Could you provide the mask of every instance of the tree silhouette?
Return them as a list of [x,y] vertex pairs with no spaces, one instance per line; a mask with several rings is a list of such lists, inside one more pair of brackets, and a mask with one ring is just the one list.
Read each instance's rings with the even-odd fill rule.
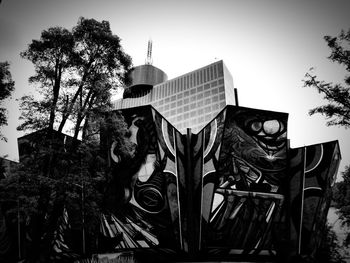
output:
[[131,58],[123,50],[118,36],[113,34],[108,21],[98,21],[81,17],[72,31],[59,27],[54,27],[43,31],[40,40],[33,40],[28,49],[21,53],[22,57],[31,61],[35,67],[36,74],[29,79],[30,83],[36,84],[40,94],[40,98],[28,95],[22,97],[20,106],[22,113],[20,119],[24,122],[17,128],[21,130],[33,130],[56,127],[61,133],[68,121],[72,122],[73,137],[77,138],[80,131],[87,128],[87,121],[95,109],[102,111],[110,108],[111,93],[121,87],[128,82],[128,72],[131,68]]
[[[346,75],[344,79],[344,84],[335,84],[321,80],[320,81],[314,73],[312,69],[310,72],[306,73],[304,81],[304,87],[308,87],[315,88],[323,97],[328,103],[324,105],[311,109],[308,114],[312,115],[318,113],[322,114],[328,119],[327,124],[329,126],[335,125],[342,126],[346,128],[350,128],[350,75]],[[331,50],[331,54],[328,58],[332,61],[344,66],[347,72],[350,72],[350,51],[349,47],[350,43],[350,30],[346,32],[343,30],[337,37],[325,36],[324,38],[328,46]]]
[[[7,125],[7,112],[6,108],[2,107],[2,104],[4,100],[10,97],[12,92],[14,89],[14,84],[15,84],[12,78],[9,68],[9,63],[7,62],[0,62],[0,129],[2,125]],[[8,140],[1,133],[1,129],[0,132],[0,140]]]

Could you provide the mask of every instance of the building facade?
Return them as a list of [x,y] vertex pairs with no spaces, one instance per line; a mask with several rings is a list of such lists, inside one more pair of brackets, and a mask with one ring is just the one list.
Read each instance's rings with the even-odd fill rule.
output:
[[146,86],[143,90],[140,87],[135,95],[130,96],[128,90],[134,86],[132,85],[126,89],[128,96],[114,102],[113,105],[114,109],[122,109],[141,106],[150,104],[162,114],[173,125],[182,133],[185,133],[187,128],[191,128],[193,133],[197,133],[227,105],[236,105],[234,90],[233,80],[231,75],[224,63],[221,60],[214,63],[172,79],[160,83],[155,85],[151,89],[146,87],[147,83],[142,83]]

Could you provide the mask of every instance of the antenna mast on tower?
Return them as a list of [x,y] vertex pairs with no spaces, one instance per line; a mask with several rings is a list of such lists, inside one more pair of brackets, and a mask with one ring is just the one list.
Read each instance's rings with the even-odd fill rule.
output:
[[148,42],[148,47],[147,54],[146,63],[144,64],[151,65],[152,65],[153,61],[152,60],[152,41],[151,38]]

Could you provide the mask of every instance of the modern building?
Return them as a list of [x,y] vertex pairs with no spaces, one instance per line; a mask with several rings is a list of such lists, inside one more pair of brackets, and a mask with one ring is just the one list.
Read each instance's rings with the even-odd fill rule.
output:
[[181,133],[185,133],[187,128],[191,128],[192,132],[196,133],[206,125],[211,120],[227,105],[236,105],[233,81],[232,77],[222,60],[220,60],[209,65],[169,80],[164,72],[150,64],[147,64],[136,67],[131,74],[132,84],[124,90],[123,98],[114,102],[113,105],[114,109],[122,109],[136,107],[150,104],[156,109],[176,127]]

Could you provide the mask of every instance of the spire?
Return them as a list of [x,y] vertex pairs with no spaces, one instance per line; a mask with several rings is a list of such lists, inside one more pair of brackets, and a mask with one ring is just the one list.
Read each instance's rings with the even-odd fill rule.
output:
[[147,56],[145,64],[150,65],[152,65],[153,61],[152,60],[152,42],[151,38],[148,42],[148,45]]

